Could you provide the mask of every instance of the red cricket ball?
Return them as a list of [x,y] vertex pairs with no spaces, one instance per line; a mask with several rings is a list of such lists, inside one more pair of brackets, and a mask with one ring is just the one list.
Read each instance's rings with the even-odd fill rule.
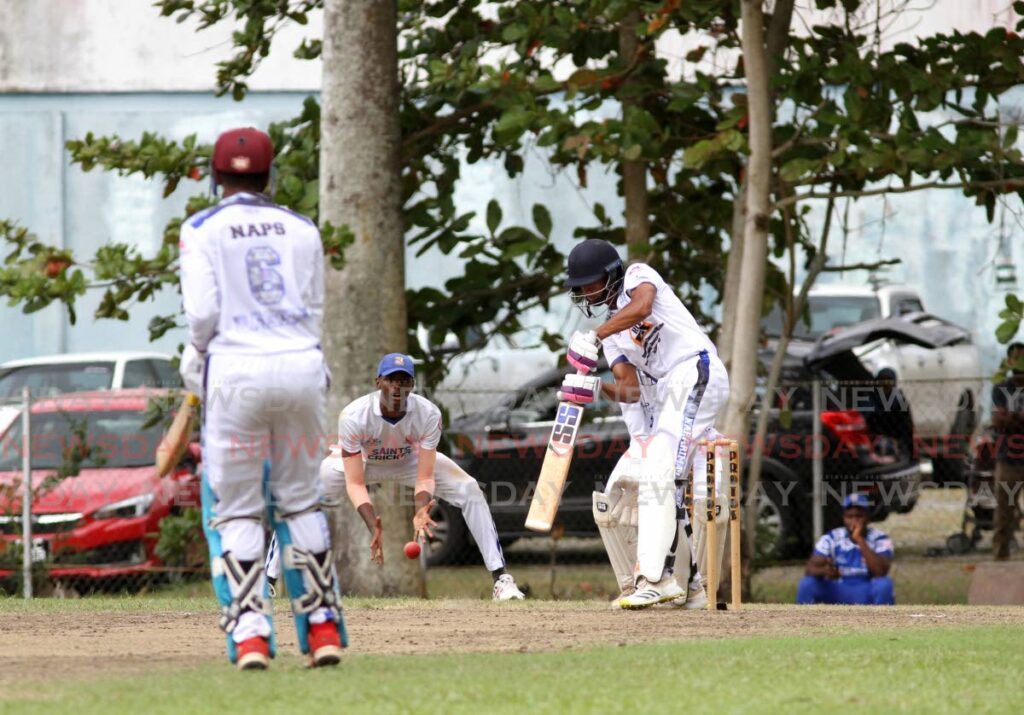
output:
[[409,541],[404,547],[404,554],[410,559],[415,559],[419,557],[421,552],[421,548],[419,543],[415,541]]

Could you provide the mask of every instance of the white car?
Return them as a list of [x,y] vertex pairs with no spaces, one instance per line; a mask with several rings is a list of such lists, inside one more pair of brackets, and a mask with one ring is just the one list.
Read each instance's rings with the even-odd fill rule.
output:
[[9,361],[0,365],[0,399],[8,401],[19,397],[24,386],[29,386],[34,397],[50,396],[63,393],[125,388],[152,387],[174,388],[182,385],[178,371],[172,364],[170,355],[154,352],[131,351],[62,354]]
[[[958,477],[967,444],[978,423],[985,381],[978,347],[972,342],[970,331],[928,313],[918,293],[907,286],[862,287],[858,286],[820,286],[809,291],[806,318],[797,322],[793,338],[827,345],[830,338],[849,334],[848,330],[863,331],[892,319],[908,324],[907,333],[927,333],[940,338],[938,345],[916,344],[911,340],[881,338],[867,341],[851,351],[873,376],[893,376],[909,403],[915,438],[922,457],[930,457],[941,480]],[[763,324],[768,335],[775,334],[781,324],[779,310],[775,310]]]
[[[877,375],[885,368],[892,371],[910,403],[916,435],[920,437],[944,437],[950,435],[968,435],[976,426],[984,379],[979,350],[969,339],[969,331],[963,330],[965,339],[934,349],[912,344],[881,340],[865,345],[855,351],[861,362]],[[808,296],[812,331],[816,328],[825,333],[863,321],[875,319],[898,318],[926,328],[952,324],[926,312],[919,294],[913,289],[905,286],[863,287],[841,287],[824,286],[812,290]]]

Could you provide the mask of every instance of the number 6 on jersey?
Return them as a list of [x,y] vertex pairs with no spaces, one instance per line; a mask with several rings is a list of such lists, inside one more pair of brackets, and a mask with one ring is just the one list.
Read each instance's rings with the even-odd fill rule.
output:
[[572,460],[574,447],[583,413],[583,406],[569,402],[560,403],[545,455],[535,492],[533,496],[525,525],[530,531],[547,532],[551,530],[557,512],[569,469]]

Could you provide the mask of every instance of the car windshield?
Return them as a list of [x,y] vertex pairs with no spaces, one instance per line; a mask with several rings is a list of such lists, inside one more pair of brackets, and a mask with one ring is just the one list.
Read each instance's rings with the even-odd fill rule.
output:
[[[32,415],[30,424],[32,469],[56,469],[75,455],[82,456],[81,468],[122,468],[146,466],[155,464],[155,451],[162,435],[160,424],[145,428],[146,413],[138,410],[88,412],[84,411],[36,413]],[[20,418],[13,422],[0,441],[0,471],[20,471],[22,467],[22,422]]]
[[112,386],[115,362],[109,361],[101,362],[85,362],[30,365],[10,368],[0,371],[0,399],[19,395],[23,387],[29,387],[35,397],[50,396],[63,393],[108,389]]
[[[879,318],[881,314],[878,298],[873,296],[809,296],[807,309],[798,320],[793,332],[794,339],[815,340],[821,336],[858,323]],[[782,335],[784,322],[784,314],[780,306],[776,305],[762,323],[763,330],[767,335],[775,337]]]

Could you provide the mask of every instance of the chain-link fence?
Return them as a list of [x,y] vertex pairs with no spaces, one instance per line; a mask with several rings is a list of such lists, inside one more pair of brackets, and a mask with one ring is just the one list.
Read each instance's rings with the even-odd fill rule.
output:
[[[761,451],[761,483],[749,495],[746,482],[753,445],[744,458],[744,504],[752,494],[758,514],[752,595],[760,600],[790,600],[804,563],[819,533],[841,525],[841,500],[852,491],[870,496],[875,524],[895,539],[898,598],[907,601],[963,601],[972,563],[989,556],[994,507],[993,463],[1001,442],[1018,438],[995,433],[987,427],[992,381],[981,379],[899,381],[790,381],[758,399],[770,418]],[[135,391],[103,401],[49,398],[34,403],[27,422],[21,399],[0,406],[0,589],[9,594],[60,595],[172,589],[185,580],[198,589],[207,579],[208,562],[199,508],[200,451],[194,446],[170,476],[157,478],[152,460],[163,426],[146,424],[148,395]],[[441,392],[432,397],[445,404],[475,405],[468,415],[450,409],[443,450],[478,482],[488,503],[510,571],[537,598],[610,598],[618,591],[592,517],[592,492],[603,488],[630,438],[615,404],[598,403],[587,408],[555,528],[546,536],[526,530],[524,523],[555,417],[558,370],[518,391]],[[438,527],[427,551],[428,592],[435,596],[484,596],[491,585],[471,532],[459,510],[441,500],[434,511]],[[30,445],[31,502],[25,501],[25,443]],[[752,446],[757,410],[751,416],[749,442]],[[1008,446],[1024,452],[1023,436]]]

